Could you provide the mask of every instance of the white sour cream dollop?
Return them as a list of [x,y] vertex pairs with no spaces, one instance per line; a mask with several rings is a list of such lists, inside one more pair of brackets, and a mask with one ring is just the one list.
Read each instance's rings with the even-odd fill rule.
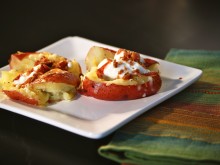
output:
[[[116,52],[115,57],[114,55],[114,60],[111,62],[108,63],[108,60],[106,59],[105,59],[98,65],[98,69],[100,68],[107,63],[109,64],[106,65],[103,72],[104,76],[110,78],[110,79],[123,78],[125,74],[135,74],[135,70],[136,72],[138,70],[140,74],[145,74],[151,71],[145,68],[140,64],[144,62],[144,60],[141,56],[140,58],[140,63],[137,63],[139,62],[133,61],[132,62],[129,60],[127,61],[123,60],[125,55],[125,51],[119,51],[121,52]],[[113,61],[115,61],[118,63],[117,67],[114,66],[114,62]]]

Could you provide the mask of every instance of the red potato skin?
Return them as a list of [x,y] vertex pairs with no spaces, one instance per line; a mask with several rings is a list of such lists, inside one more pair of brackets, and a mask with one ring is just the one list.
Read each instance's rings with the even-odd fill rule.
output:
[[20,60],[21,60],[26,57],[30,55],[30,54],[34,54],[37,52],[26,52],[22,53],[17,53],[10,55],[15,57],[18,58]]
[[14,100],[16,100],[27,103],[28,104],[34,105],[38,105],[39,104],[37,100],[30,98],[29,98],[25,96],[19,92],[14,90],[13,91],[7,90],[3,90],[4,93],[10,98]]
[[144,59],[145,63],[145,66],[148,67],[154,64],[157,64],[158,62],[154,60],[147,58]]
[[64,83],[75,86],[77,87],[80,83],[80,81],[79,77],[77,77],[71,73],[69,73],[69,72],[58,69],[53,69],[47,72],[43,75],[41,76],[32,83],[34,84],[41,83],[42,81],[46,82],[63,83]]
[[81,94],[103,100],[110,100],[114,101],[121,100],[131,100],[141,98],[152,95],[156,93],[157,93],[161,86],[162,82],[160,77],[158,73],[156,72],[152,72],[150,76],[152,77],[152,82],[149,82],[149,81],[144,84],[138,85],[130,85],[126,86],[113,84],[109,85],[106,85],[106,83],[102,83],[93,81],[85,77],[84,81],[82,83],[82,89],[80,92]]
[[31,54],[35,54],[37,52],[25,52],[23,53],[16,53],[11,55],[11,60],[10,58],[9,63],[10,69],[14,69],[13,68],[12,60],[13,61],[12,59],[16,59],[20,61]]
[[106,48],[102,47],[102,48],[115,54],[116,52],[116,51]]

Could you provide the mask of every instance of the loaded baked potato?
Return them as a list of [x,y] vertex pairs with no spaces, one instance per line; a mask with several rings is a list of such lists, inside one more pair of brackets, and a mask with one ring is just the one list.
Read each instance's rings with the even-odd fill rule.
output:
[[87,72],[83,77],[81,81],[81,85],[80,90],[81,94],[103,100],[125,100],[136,99],[152,95],[158,92],[160,88],[162,83],[158,68],[159,63],[154,60],[140,56],[140,54],[135,52],[123,49],[119,49],[117,52],[112,50],[100,47],[94,46],[89,51],[86,57],[85,61]]

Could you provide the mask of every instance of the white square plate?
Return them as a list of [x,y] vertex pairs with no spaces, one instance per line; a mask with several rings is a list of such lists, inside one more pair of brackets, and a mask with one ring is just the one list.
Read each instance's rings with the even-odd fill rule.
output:
[[[162,87],[158,93],[152,96],[135,100],[121,101],[107,101],[99,100],[89,97],[79,95],[74,101],[63,101],[49,106],[45,108],[41,108],[28,105],[15,101],[9,99],[5,99],[4,95],[0,95],[0,107],[7,110],[41,121],[85,137],[96,139],[98,139],[106,136],[146,111],[167,99],[181,91],[193,83],[201,76],[202,72],[201,70],[171,63],[163,60],[151,57],[153,59],[157,60],[160,64],[160,68],[162,80]],[[101,46],[116,50],[118,49],[115,47],[100,43],[76,36],[74,37],[68,37],[58,41],[51,45],[38,51],[46,51],[58,54],[70,59],[76,59],[81,65],[83,71],[85,71],[85,67],[84,60],[89,49],[94,45]],[[7,70],[9,66],[4,66],[1,70]]]

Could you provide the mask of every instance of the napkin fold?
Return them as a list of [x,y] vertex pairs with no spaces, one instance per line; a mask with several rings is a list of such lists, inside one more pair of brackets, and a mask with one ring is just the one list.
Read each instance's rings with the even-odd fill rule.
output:
[[153,165],[155,164],[159,165],[186,164],[220,164],[220,51],[191,50],[171,49],[166,56],[165,60],[184,65],[200,69],[204,72],[198,81],[183,91],[173,97],[150,110],[115,132],[114,136],[110,143],[100,147],[98,151],[100,155],[107,158],[115,161],[119,163],[138,164],[146,165],[147,164]]

